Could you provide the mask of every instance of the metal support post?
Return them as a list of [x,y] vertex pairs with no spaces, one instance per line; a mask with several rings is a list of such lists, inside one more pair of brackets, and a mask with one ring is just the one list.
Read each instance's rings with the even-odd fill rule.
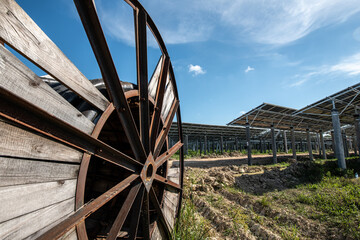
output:
[[312,152],[312,148],[311,141],[310,133],[309,129],[306,129],[307,137],[307,145],[309,154],[309,158],[311,161],[314,160]]
[[295,138],[294,129],[293,127],[290,127],[291,131],[291,137],[292,151],[293,159],[295,160],[297,159],[296,154]]
[[199,151],[201,157],[202,154],[202,146],[201,137],[199,140]]
[[321,156],[321,152],[320,141],[320,137],[318,132],[316,135],[316,141],[317,139],[316,145],[316,149],[319,155],[320,158]]
[[323,159],[327,159],[326,154],[325,142],[324,141],[323,132],[321,129],[319,133],[320,137],[321,147],[322,153],[322,157]]
[[332,149],[334,153],[335,158],[336,156],[336,149],[335,144],[334,131],[331,131],[332,143]]
[[343,141],[344,151],[345,157],[349,157],[349,151],[347,141],[346,132],[344,131],[342,131],[342,135]]
[[250,127],[249,123],[247,121],[246,126],[246,135],[247,147],[248,161],[248,165],[252,165],[252,161],[251,144]]
[[[344,151],[343,143],[341,133],[341,128],[339,116],[339,113],[335,107],[336,106],[334,106],[331,112],[334,132],[335,152],[338,160],[338,164],[339,168],[346,169],[346,165]],[[333,105],[335,105],[334,103],[333,101]]]
[[355,119],[355,123],[354,121],[356,136],[356,145],[358,152],[359,156],[360,154],[360,115],[358,114],[356,114],[354,115]]
[[207,137],[205,134],[204,139],[204,153],[206,156],[208,149],[208,148],[207,145],[208,147],[207,141]]
[[223,153],[223,136],[221,136],[220,139],[220,149],[222,155]]
[[187,155],[188,153],[188,146],[189,148],[188,143],[188,135],[185,135],[184,142],[184,154]]
[[273,160],[273,164],[276,164],[277,162],[277,148],[276,144],[275,133],[274,127],[275,126],[271,125],[271,132],[272,144]]
[[287,137],[285,129],[283,132],[284,141],[284,145],[285,151],[287,154],[288,152]]
[[358,153],[358,146],[356,136],[353,137],[353,141],[354,147],[353,146],[354,149],[354,153],[357,157]]

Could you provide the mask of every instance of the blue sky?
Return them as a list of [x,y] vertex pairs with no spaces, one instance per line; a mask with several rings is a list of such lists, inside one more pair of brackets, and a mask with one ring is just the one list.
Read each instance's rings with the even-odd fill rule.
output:
[[[179,91],[183,122],[214,124],[225,124],[264,102],[295,108],[300,108],[359,82],[360,72],[360,5],[358,0],[282,0],[243,0],[239,1],[211,0],[180,0],[151,0],[141,1],[154,21],[163,37],[172,61]],[[43,30],[88,78],[97,78],[101,76],[86,36],[72,1],[65,0],[55,1],[40,0],[36,1],[17,1]],[[95,1],[102,25],[121,80],[132,82],[136,82],[136,73],[132,9],[120,0]],[[149,78],[161,53],[150,35],[148,38]],[[35,70],[40,76],[42,71]]]

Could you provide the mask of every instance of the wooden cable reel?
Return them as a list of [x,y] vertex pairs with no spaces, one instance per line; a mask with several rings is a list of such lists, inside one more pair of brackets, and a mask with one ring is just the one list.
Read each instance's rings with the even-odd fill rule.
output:
[[[74,0],[102,74],[102,79],[88,80],[42,31],[14,0],[0,0],[0,40],[50,75],[46,77],[39,77],[34,73],[5,47],[0,45],[0,212],[0,239],[169,239],[180,209],[183,180],[182,134],[179,101],[173,69],[165,45],[155,25],[146,11],[137,0],[125,0],[134,10],[137,69],[137,85],[120,81],[111,56],[92,0]],[[146,32],[148,27],[158,43],[162,53],[152,77],[148,82]],[[178,129],[177,143],[170,148],[168,142],[168,132],[176,114]],[[179,150],[180,164],[178,168],[170,168],[169,158]]]

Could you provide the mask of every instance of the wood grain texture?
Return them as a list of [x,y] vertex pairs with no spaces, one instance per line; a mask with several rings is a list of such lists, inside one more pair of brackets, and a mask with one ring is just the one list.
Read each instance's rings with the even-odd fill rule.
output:
[[175,219],[178,205],[179,195],[180,194],[169,191],[165,190],[164,198],[163,203],[163,209],[164,215],[169,224],[171,228],[173,228],[175,224]]
[[0,45],[0,88],[4,89],[17,97],[25,100],[31,104],[77,128],[90,135],[95,125],[80,112],[62,97],[47,84],[44,82],[9,51],[4,46]]
[[0,39],[23,55],[50,75],[71,89],[84,99],[101,110],[105,110],[109,103],[107,100],[88,80],[63,53],[47,36],[25,12],[14,0],[0,0]]
[[10,158],[4,157],[0,157],[0,187],[7,186],[26,184],[35,183],[46,182],[69,179],[76,179],[78,174],[79,169],[79,165],[67,164],[52,162],[46,162],[23,159]]
[[162,55],[158,62],[156,67],[150,80],[148,88],[149,95],[154,99],[156,98],[156,94],[158,83],[160,77],[162,64],[163,58],[163,56]]
[[70,231],[60,238],[57,240],[76,240],[78,239],[76,229],[74,228],[70,230]]
[[29,184],[12,186],[0,187],[0,222],[8,221],[9,220],[49,206],[74,197],[75,196],[76,180],[59,180],[61,181],[43,183]]
[[159,230],[158,225],[156,225],[154,230],[153,231],[152,235],[151,236],[151,240],[156,240],[163,239],[163,238]]
[[170,75],[168,74],[164,96],[163,104],[161,112],[162,119],[166,119],[168,115],[171,108],[173,102],[175,98],[174,92],[172,84],[170,80]]
[[[36,239],[38,238],[52,227],[53,227],[58,224],[59,224],[73,213],[73,211],[69,214],[67,214],[55,221],[47,225],[43,228],[31,235],[26,238],[27,239],[29,240]],[[77,235],[76,232],[75,227],[71,229],[62,236],[57,239],[57,240],[76,239],[77,239]],[[74,205],[71,206],[74,207]],[[73,201],[72,203],[74,203]]]
[[41,209],[12,219],[4,222],[0,223],[0,239],[6,239],[10,240],[19,239],[34,239],[41,234],[50,226],[74,212],[74,198],[72,198],[61,202]]
[[33,159],[55,160],[56,161],[73,162],[80,163],[83,153],[61,144],[22,129],[10,124],[5,120],[0,118],[0,155],[5,156],[17,157]]
[[[168,222],[172,228],[174,227],[176,219],[176,215],[179,201],[179,193],[172,191],[169,190],[165,190],[163,204],[163,209],[165,217]],[[179,184],[179,174],[180,172],[179,168],[169,168],[168,171],[168,179],[174,182]]]

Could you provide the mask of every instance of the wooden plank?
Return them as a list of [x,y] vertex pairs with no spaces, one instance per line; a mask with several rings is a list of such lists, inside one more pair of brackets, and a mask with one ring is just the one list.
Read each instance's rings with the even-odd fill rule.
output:
[[75,227],[74,228],[70,230],[70,231],[60,238],[57,240],[76,240],[78,239],[77,234]]
[[76,184],[76,180],[58,180],[60,181],[52,182],[31,184],[21,185],[12,186],[0,187],[0,222],[8,221],[9,220],[29,213],[46,207],[54,204],[74,197],[75,195]]
[[57,240],[76,240],[78,239],[77,234],[75,227],[72,229],[62,237]]
[[154,71],[149,83],[148,89],[150,97],[154,99],[155,100],[158,83],[160,77],[162,64],[163,58],[163,56],[161,56]]
[[156,240],[163,239],[163,238],[158,227],[158,225],[156,225],[153,231],[151,238],[151,240]]
[[86,133],[90,134],[94,128],[94,123],[93,123],[74,107],[69,103],[40,78],[27,67],[9,51],[4,46],[0,45],[0,88],[4,89],[16,96],[43,110],[56,117],[81,130]]
[[[175,192],[171,191],[165,190],[163,204],[163,209],[165,217],[169,223],[171,227],[174,227],[176,221],[175,217],[176,217],[179,200],[179,194]],[[180,169],[178,168],[168,168],[168,179],[174,182],[179,184],[179,177]]]
[[[28,240],[37,239],[43,234],[51,228],[56,225],[59,224],[65,219],[71,215],[72,214],[68,214],[63,217],[60,218],[56,221],[50,224],[49,224],[42,229],[31,235],[26,238],[24,238]],[[75,228],[75,227],[71,229],[62,236],[57,239],[58,240],[76,240],[77,238],[77,234]],[[72,207],[73,210],[74,206],[74,204]],[[55,215],[54,217],[56,217]]]
[[66,217],[74,211],[75,198],[72,198],[61,202],[33,212],[17,217],[5,222],[0,223],[0,239],[6,239],[10,240],[17,239],[34,239],[43,233],[45,228],[46,229],[54,223]]
[[170,191],[165,190],[164,198],[163,203],[163,209],[164,215],[170,226],[173,228],[175,224],[175,218],[177,210],[178,200],[179,195],[178,193],[174,193]]
[[168,168],[168,173],[167,173],[169,180],[170,180],[178,184],[180,184],[179,178],[180,174],[180,168],[178,167],[174,167],[172,168]]
[[169,75],[168,75],[167,79],[166,88],[164,95],[164,97],[162,109],[161,114],[163,119],[166,119],[168,115],[175,97],[174,94],[172,83],[171,83]]
[[88,80],[63,53],[47,36],[26,13],[14,0],[0,0],[0,39],[23,55],[46,72],[81,96],[84,99],[98,108],[104,111],[109,103],[107,100]]
[[0,187],[7,186],[26,184],[35,183],[46,182],[69,179],[76,179],[78,174],[79,169],[79,165],[58,163],[56,162],[49,162],[37,161],[26,159],[18,159],[14,158],[0,157]]
[[83,153],[79,151],[35,134],[24,130],[8,123],[4,120],[0,118],[0,152],[2,156],[23,157],[21,158],[37,159],[52,160],[70,162],[75,162],[80,163]]

